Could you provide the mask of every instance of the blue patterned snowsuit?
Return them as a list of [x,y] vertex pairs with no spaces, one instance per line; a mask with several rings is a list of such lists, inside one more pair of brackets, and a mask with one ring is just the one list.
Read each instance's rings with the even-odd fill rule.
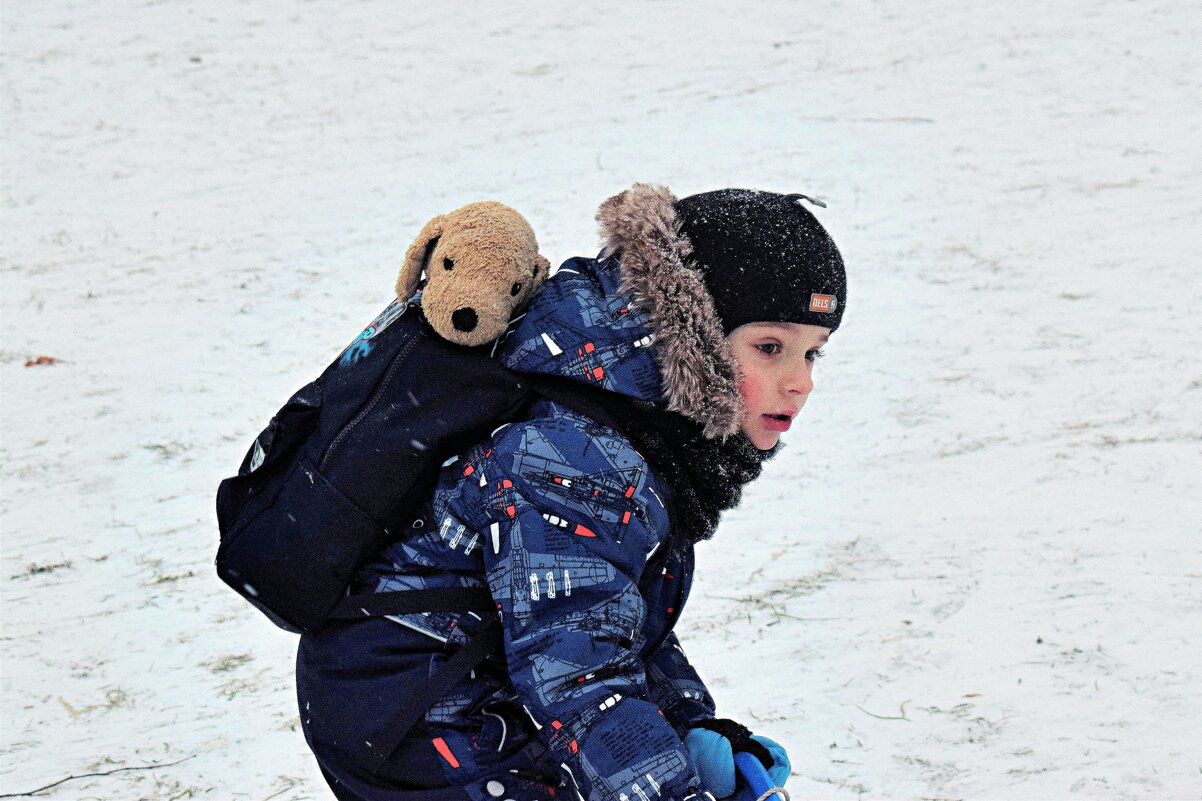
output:
[[[355,592],[487,585],[502,615],[506,666],[479,668],[439,701],[375,778],[364,767],[365,745],[388,718],[391,699],[402,697],[446,660],[482,622],[475,614],[413,614],[341,624],[302,639],[296,672],[304,732],[328,776],[363,799],[521,799],[553,797],[547,787],[573,781],[585,799],[684,799],[703,791],[680,739],[692,722],[713,716],[714,703],[671,633],[689,592],[693,566],[692,545],[683,543],[651,577],[643,569],[669,534],[668,487],[622,435],[554,402],[540,399],[523,422],[511,423],[444,465],[436,491],[412,525],[358,574]],[[571,259],[544,285],[527,314],[513,325],[495,354],[515,371],[564,376],[634,398],[659,401],[664,393],[645,318],[619,290],[617,258]]]

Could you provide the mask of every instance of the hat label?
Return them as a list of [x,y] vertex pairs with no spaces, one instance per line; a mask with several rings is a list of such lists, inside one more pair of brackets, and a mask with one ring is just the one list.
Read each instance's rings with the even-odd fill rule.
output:
[[832,313],[837,309],[838,303],[836,296],[815,293],[811,295],[809,310],[813,312]]

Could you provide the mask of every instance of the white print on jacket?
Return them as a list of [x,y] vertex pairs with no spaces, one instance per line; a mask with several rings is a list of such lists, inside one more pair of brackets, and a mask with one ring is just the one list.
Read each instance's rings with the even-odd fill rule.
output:
[[[554,571],[548,570],[545,574],[545,598],[550,599],[556,599],[557,593]],[[540,592],[539,574],[532,572],[529,577],[530,588],[530,601],[538,601],[542,596]],[[562,569],[562,593],[564,597],[570,597],[572,588],[569,569]]]

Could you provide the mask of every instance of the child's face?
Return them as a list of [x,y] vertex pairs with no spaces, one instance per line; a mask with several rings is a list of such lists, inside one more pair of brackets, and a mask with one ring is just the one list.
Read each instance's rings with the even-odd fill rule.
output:
[[727,336],[742,373],[739,388],[746,409],[741,429],[758,449],[768,450],[775,446],[782,432],[789,428],[792,420],[801,410],[813,388],[812,373],[814,361],[823,354],[819,349],[829,338],[830,328],[794,323],[756,322],[739,326]]

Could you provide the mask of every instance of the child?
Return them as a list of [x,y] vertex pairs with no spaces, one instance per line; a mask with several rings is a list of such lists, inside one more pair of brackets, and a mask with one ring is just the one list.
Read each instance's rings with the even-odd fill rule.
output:
[[721,512],[734,506],[812,390],[812,364],[845,310],[845,275],[838,248],[797,196],[728,189],[677,199],[665,189],[640,184],[604,202],[598,214],[605,248],[596,259],[572,258],[547,283],[496,349],[496,357],[534,382],[543,394],[524,418],[447,461],[433,496],[378,557],[359,572],[352,592],[486,587],[500,614],[504,656],[483,663],[439,697],[396,745],[388,739],[395,710],[492,617],[454,611],[407,614],[332,625],[301,640],[296,670],[303,731],[336,797],[345,801],[544,799],[579,795],[590,801],[727,798],[736,792],[732,752],[751,751],[763,761],[778,785],[790,771],[783,748],[728,720],[715,719],[714,701],[686,659],[672,630],[690,591],[694,543],[711,537]]

